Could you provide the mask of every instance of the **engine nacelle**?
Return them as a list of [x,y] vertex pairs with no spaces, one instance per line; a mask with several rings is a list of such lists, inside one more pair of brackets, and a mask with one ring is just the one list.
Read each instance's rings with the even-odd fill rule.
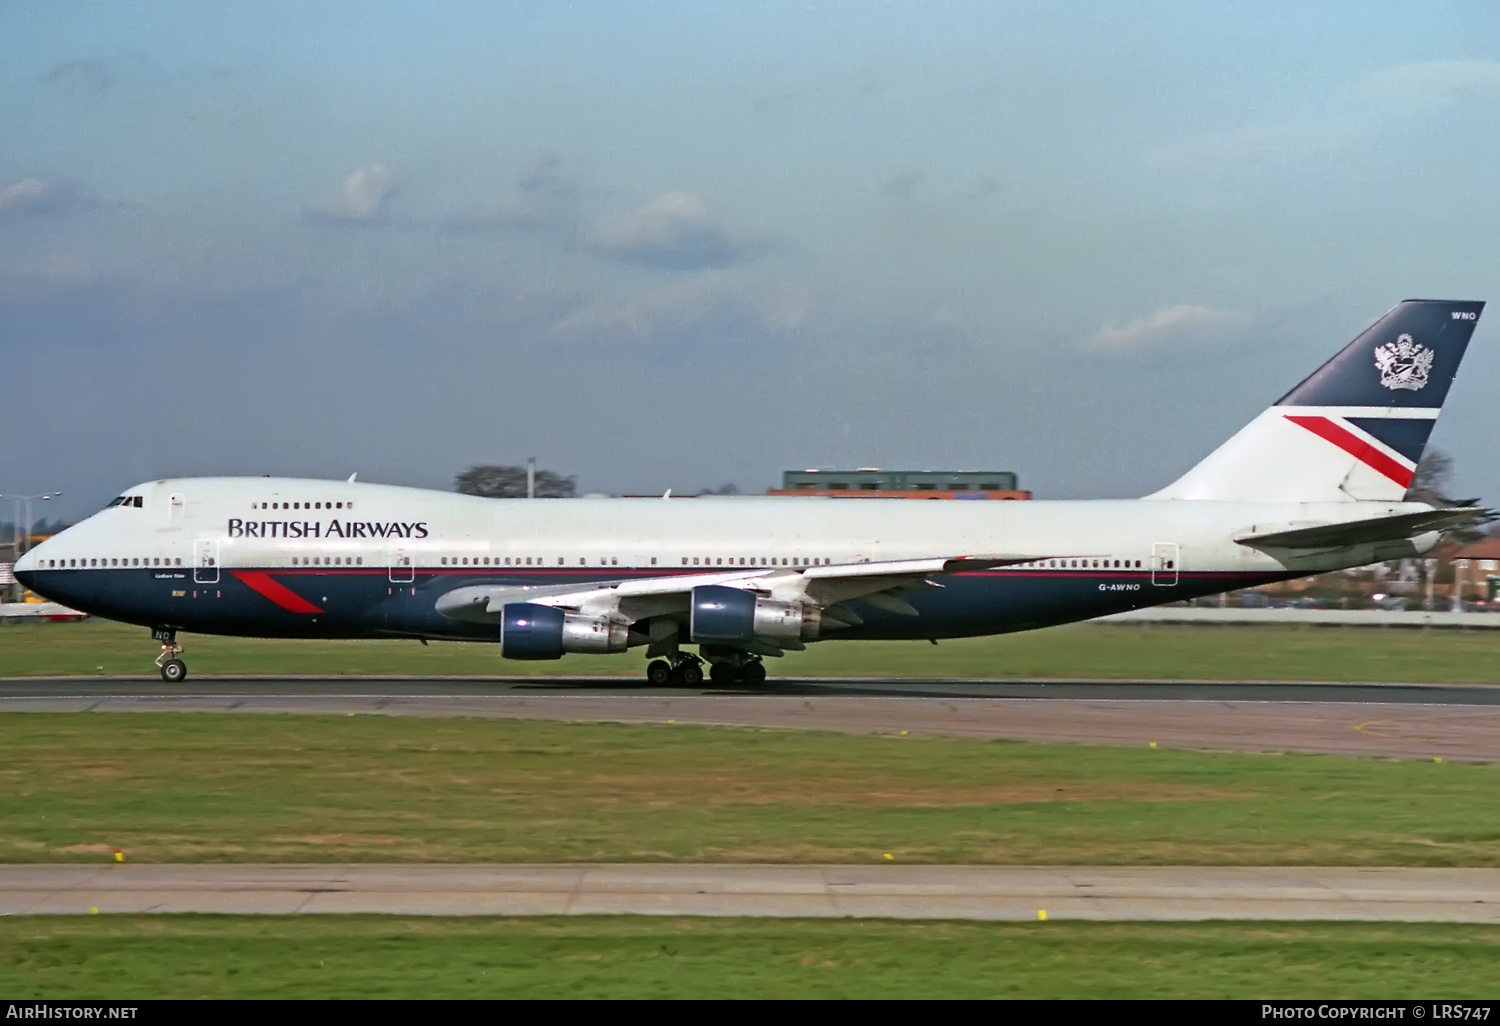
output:
[[745,590],[721,586],[700,586],[692,590],[690,605],[690,639],[696,643],[727,644],[745,644],[757,638],[768,640],[809,640],[817,636],[821,620],[820,610],[797,602],[783,602],[761,598]]
[[565,652],[586,653],[612,653],[625,651],[628,644],[628,624],[605,618],[569,614],[557,608],[530,603],[511,603],[503,607],[501,621],[501,651],[505,658],[520,660],[559,659]]

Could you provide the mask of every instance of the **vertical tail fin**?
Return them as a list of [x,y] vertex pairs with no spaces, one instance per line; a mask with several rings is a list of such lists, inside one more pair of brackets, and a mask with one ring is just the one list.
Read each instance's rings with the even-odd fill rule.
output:
[[1483,302],[1404,300],[1300,384],[1177,481],[1148,498],[1284,502],[1401,501],[1404,496],[1484,306]]

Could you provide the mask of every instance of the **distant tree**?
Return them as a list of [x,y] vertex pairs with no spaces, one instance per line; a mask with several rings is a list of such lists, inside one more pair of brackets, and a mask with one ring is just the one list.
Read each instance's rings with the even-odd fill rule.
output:
[[[32,536],[51,536],[59,533],[72,525],[61,519],[51,521],[44,518],[34,522],[31,529]],[[0,543],[9,543],[17,530],[17,525],[10,521],[0,522]],[[19,529],[24,535],[24,523]]]
[[[1442,449],[1428,447],[1418,464],[1405,497],[1406,501],[1426,503],[1438,507],[1453,507],[1477,505],[1478,499],[1455,499],[1448,494],[1454,466],[1454,459]],[[1491,518],[1485,517],[1464,525],[1449,528],[1443,532],[1445,537],[1466,545],[1481,541],[1485,536],[1484,526]]]
[[[457,491],[465,494],[496,498],[525,498],[527,494],[527,467],[520,466],[476,465],[457,475],[454,486]],[[576,495],[576,479],[572,476],[566,477],[538,468],[535,472],[535,496],[539,498],[570,498]]]
[[1428,446],[1417,466],[1405,497],[1407,501],[1422,502],[1437,506],[1451,505],[1454,501],[1447,496],[1447,490],[1450,486],[1454,463],[1453,458],[1443,450]]
[[723,484],[718,489],[710,488],[703,489],[699,494],[704,495],[737,495],[741,494],[741,490],[738,485],[731,482]]

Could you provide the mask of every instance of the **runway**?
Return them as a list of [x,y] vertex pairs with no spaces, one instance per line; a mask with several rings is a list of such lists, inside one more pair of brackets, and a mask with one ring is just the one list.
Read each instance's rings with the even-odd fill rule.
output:
[[272,676],[195,677],[177,685],[167,685],[155,677],[100,677],[0,677],[0,699],[60,695],[110,697],[124,695],[147,697],[269,696],[328,697],[352,695],[398,699],[484,697],[503,695],[587,695],[676,697],[705,696],[1012,698],[1045,699],[1180,700],[1307,702],[1311,701],[1500,706],[1500,685],[1410,683],[1116,680],[928,679],[782,678],[755,687],[703,685],[696,688],[657,688],[627,677],[426,677]]
[[615,679],[271,678],[191,679],[179,685],[136,679],[13,679],[0,681],[0,712],[192,712],[536,718],[585,722],[676,723],[866,733],[897,733],[1247,751],[1278,751],[1472,761],[1500,761],[1500,686],[1077,681],[1037,682],[791,680],[758,689],[654,689]]
[[0,865],[0,915],[147,913],[293,914],[319,913],[478,916],[637,914],[648,915],[1014,920],[1061,919],[1136,921],[1250,920],[1401,921],[1500,923],[1500,869],[1185,867],[808,866],[680,864],[422,865],[213,865]]

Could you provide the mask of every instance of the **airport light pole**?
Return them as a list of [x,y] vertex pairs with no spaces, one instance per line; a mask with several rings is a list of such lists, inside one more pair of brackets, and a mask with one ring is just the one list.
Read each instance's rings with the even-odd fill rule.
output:
[[[44,501],[61,494],[61,491],[29,496],[0,494],[0,499],[9,499],[15,503],[15,519],[13,523],[13,540],[12,553],[13,563],[18,561],[23,552],[30,550],[31,526],[31,501],[39,499]],[[22,543],[23,531],[22,526],[23,506],[25,511],[26,525],[24,529],[25,545],[23,550]],[[17,580],[14,584],[19,596],[20,584]]]
[[[37,500],[46,501],[61,495],[61,490],[34,495],[12,495],[0,494],[0,499],[9,499],[15,503],[16,515],[16,522],[13,526],[14,539],[16,547],[14,551],[17,558],[25,551],[29,551],[31,547],[31,535],[33,508],[32,503]],[[25,544],[24,550],[20,547],[22,536],[21,520],[23,507],[25,520],[24,533]]]

